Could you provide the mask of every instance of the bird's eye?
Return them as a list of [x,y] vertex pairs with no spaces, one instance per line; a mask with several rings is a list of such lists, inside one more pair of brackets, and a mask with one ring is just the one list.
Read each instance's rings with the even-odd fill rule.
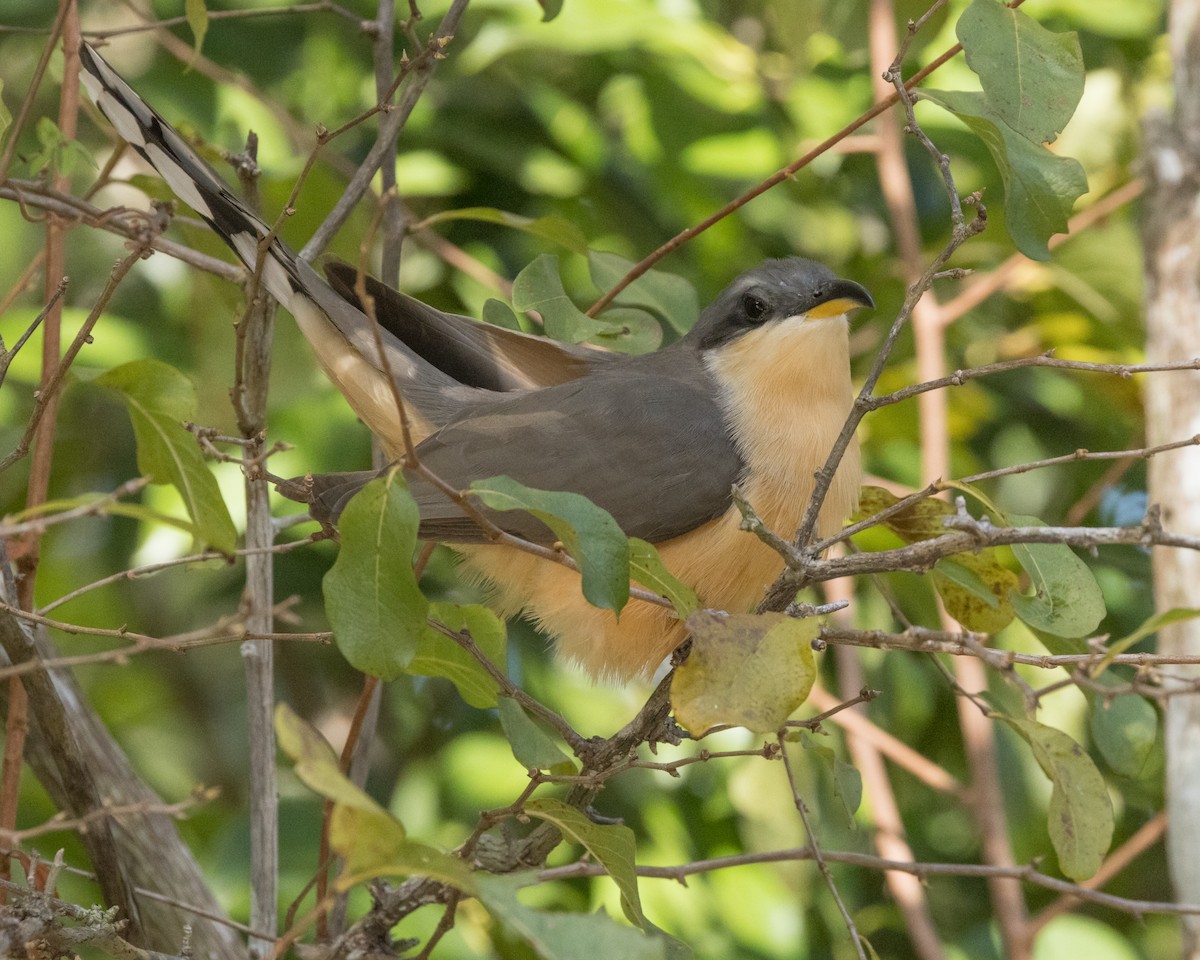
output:
[[766,303],[760,298],[751,294],[748,294],[743,297],[742,302],[743,309],[748,319],[755,321],[762,319],[767,312],[768,308]]

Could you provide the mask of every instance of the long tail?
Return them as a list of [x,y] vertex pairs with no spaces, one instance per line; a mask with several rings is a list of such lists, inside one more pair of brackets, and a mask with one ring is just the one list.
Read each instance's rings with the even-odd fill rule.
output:
[[[91,46],[85,43],[81,49],[82,82],[93,100],[123,138],[160,173],[174,192],[198,213],[233,250],[248,269],[254,271],[259,255],[259,243],[270,231],[269,226],[236,197],[213,168],[186,143],[178,132],[136,93]],[[279,239],[274,238],[266,247],[262,275],[264,285],[281,304],[289,307],[294,293],[305,290],[308,285],[298,272],[296,255]]]
[[[379,358],[375,327],[355,302],[348,301],[278,238],[272,237],[262,252],[262,282],[271,295],[292,313],[324,370],[359,415],[394,452],[403,448],[395,401]],[[161,174],[173,191],[197,212],[230,247],[248,269],[254,271],[260,256],[260,244],[271,228],[232,192],[216,171],[187,144],[179,133],[132,89],[92,47],[84,43],[81,53],[82,80],[89,94],[120,135]],[[419,424],[418,439],[453,412],[444,413],[446,390],[458,384],[407,346],[401,336],[381,331],[391,370],[414,407],[414,420],[433,419]],[[405,317],[392,326],[402,334]]]

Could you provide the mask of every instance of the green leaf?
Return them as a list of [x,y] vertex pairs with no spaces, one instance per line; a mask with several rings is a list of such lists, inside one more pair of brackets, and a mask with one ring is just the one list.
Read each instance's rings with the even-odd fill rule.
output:
[[576,225],[563,217],[554,215],[532,218],[489,207],[471,207],[439,212],[425,219],[422,225],[429,226],[437,223],[456,220],[470,220],[498,224],[522,231],[557,244],[574,253],[586,255],[588,251],[586,237]]
[[675,671],[671,689],[671,700],[677,720],[696,737],[717,725],[743,726],[755,732],[775,732],[807,697],[815,680],[815,667],[811,644],[821,627],[817,619],[798,619],[779,614],[726,614],[701,609],[686,620],[693,644],[687,661]]
[[555,775],[570,775],[576,773],[577,767],[573,760],[561,751],[555,741],[527,715],[522,707],[510,697],[500,697],[498,705],[501,724],[516,759],[526,769],[548,770]]
[[205,0],[185,0],[185,16],[194,38],[194,51],[192,59],[192,65],[198,60],[208,27],[208,13]]
[[547,335],[562,342],[579,343],[611,330],[611,325],[587,316],[566,295],[558,269],[558,259],[555,255],[543,254],[536,258],[518,274],[513,283],[513,306],[518,312],[537,311],[542,317]]
[[[1,97],[0,98],[0,144],[4,143],[6,132],[11,124],[12,118],[11,113]],[[3,81],[0,79],[0,95],[3,91]]]
[[958,21],[956,28],[969,67],[979,76],[989,104],[998,117],[1020,134],[1035,143],[1052,143],[1074,113],[1082,96],[1084,85],[1084,65],[1077,34],[1050,32],[1022,10],[1010,8],[996,0],[974,0]]
[[977,500],[988,513],[993,521],[998,524],[1008,524],[1006,514],[994,502],[975,485],[952,479],[940,481],[941,488],[958,490]]
[[667,570],[656,548],[645,540],[631,537],[628,541],[630,554],[630,577],[641,586],[670,600],[678,617],[683,619],[698,609],[699,601],[694,591]]
[[1018,579],[1015,573],[1000,565],[995,549],[983,549],[978,554],[962,553],[938,561],[931,573],[931,580],[950,615],[969,630],[992,634],[999,632],[1013,620],[1015,613],[1009,596],[1018,586]]
[[[1059,544],[1015,544],[1011,549],[1031,579],[1035,592],[1031,597],[1015,593],[1010,597],[1017,616],[1031,627],[1059,637],[1078,638],[1091,633],[1106,615],[1104,599],[1094,576],[1086,565],[1068,546]],[[1038,518],[1014,516],[1010,520],[1016,526],[1042,526]]]
[[1102,696],[1091,697],[1090,728],[1095,745],[1110,768],[1119,775],[1134,778],[1141,776],[1157,740],[1158,732],[1158,715],[1153,706],[1142,697],[1135,694],[1122,694],[1107,702]]
[[[1018,584],[1017,576],[1000,562],[998,550],[985,548],[973,553],[957,554],[939,561],[932,572],[931,581],[951,615],[969,629],[989,633],[997,632],[1013,620],[1014,614],[1009,597]],[[936,498],[924,498],[887,517],[880,523],[908,543],[934,538],[947,533],[945,518],[954,515],[956,508],[950,502]],[[882,487],[864,486],[855,519],[864,519],[896,505],[900,499]],[[1003,515],[998,515],[999,522],[1003,522]]]
[[360,788],[351,782],[340,769],[338,758],[332,747],[312,725],[298,715],[285,702],[276,706],[274,718],[276,735],[281,749],[293,760],[296,776],[311,790],[327,799],[375,814],[383,821],[387,821],[387,829],[398,841],[406,838],[404,827]]
[[[945,518],[954,514],[955,508],[946,501],[931,497],[918,500],[880,522],[907,543],[935,538],[948,532],[944,522]],[[856,521],[870,517],[894,506],[900,499],[884,488],[868,485],[861,487],[859,505],[854,515]]]
[[[684,333],[694,325],[699,314],[698,298],[694,286],[682,277],[652,269],[627,286],[615,299],[616,304],[649,310],[666,321],[679,333]],[[633,268],[634,262],[615,253],[591,250],[587,253],[591,278],[597,289],[603,292],[609,290]]]
[[195,387],[183,374],[159,360],[143,359],[118,366],[96,378],[95,383],[118,393],[125,404],[135,433],[139,471],[156,483],[169,483],[179,492],[191,522],[191,531],[198,540],[224,552],[232,552],[236,546],[237,534],[218,487],[193,436],[181,424],[195,417]]
[[632,830],[622,825],[604,825],[595,823],[579,810],[553,798],[536,798],[524,804],[523,813],[554,823],[564,835],[585,847],[595,860],[599,862],[613,879],[621,893],[622,905],[629,920],[641,926],[646,924],[638,889],[636,870],[636,840]]
[[51,118],[44,116],[38,120],[35,128],[38,141],[41,147],[28,160],[30,169],[37,174],[47,169],[68,176],[78,170],[97,170],[95,161],[89,150],[76,140],[67,138]]
[[543,11],[543,22],[548,22],[556,18],[562,10],[563,0],[538,0],[539,5]]
[[1053,784],[1048,815],[1049,834],[1063,873],[1072,880],[1082,881],[1095,874],[1110,846],[1113,830],[1113,814],[1111,802],[1103,778],[1087,753],[1065,733],[1034,721],[995,714],[995,718],[1007,724],[1029,744],[1039,765]]
[[1048,240],[1053,234],[1065,232],[1074,201],[1088,191],[1087,177],[1082,167],[1075,159],[1055,155],[1043,146],[1024,137],[1000,118],[982,93],[923,89],[919,97],[934,102],[958,116],[985,144],[998,167],[1005,189],[1006,225],[1018,249],[1031,259],[1044,260],[1049,258]]
[[580,569],[583,595],[594,606],[619,612],[629,599],[630,554],[628,541],[611,515],[581,495],[567,492],[544,491],[527,487],[510,478],[502,476],[473,482],[467,491],[489,508],[502,511],[518,509],[526,511],[545,523]]
[[618,923],[602,913],[577,913],[541,911],[524,905],[518,900],[517,891],[538,881],[535,872],[502,875],[481,875],[477,877],[478,897],[491,914],[505,926],[528,942],[540,960],[670,960],[667,940],[649,936],[636,929]]
[[1123,653],[1143,639],[1159,631],[1162,627],[1200,617],[1200,608],[1174,608],[1153,615],[1129,635],[1109,644],[1107,654],[1095,667],[1091,668],[1091,675],[1096,678],[1111,665],[1114,657]]
[[486,323],[506,329],[517,331],[522,331],[522,326],[517,316],[505,302],[494,298],[490,298],[485,301],[482,311],[482,319]]
[[177,528],[194,535],[195,527],[190,521],[168,515],[141,504],[111,500],[111,493],[99,493],[89,492],[73,497],[50,500],[5,516],[5,520],[14,523],[20,523],[32,518],[89,506],[91,512],[98,515],[121,516],[147,523],[159,523]]
[[[406,670],[409,674],[444,677],[452,681],[463,699],[472,706],[482,709],[496,707],[500,685],[477,658],[452,639],[432,626],[426,625],[417,643],[416,651]],[[506,637],[504,624],[488,609],[480,605],[459,605],[435,601],[430,605],[429,617],[456,632],[466,631],[483,654],[503,673],[506,659]]]
[[310,789],[334,803],[330,826],[330,846],[344,861],[343,871],[336,884],[340,891],[375,877],[393,875],[416,875],[432,877],[468,892],[474,892],[474,880],[465,862],[425,845],[409,840],[402,824],[343,774],[333,750],[316,729],[297,715],[285,704],[278,704],[275,714],[275,728],[280,747],[294,762],[296,776]]
[[854,815],[861,804],[863,790],[861,775],[854,766],[835,756],[834,761],[834,776],[835,792],[842,804],[848,817],[852,822]]
[[850,825],[854,825],[854,816],[860,806],[862,797],[862,779],[857,769],[840,758],[833,749],[814,742],[811,737],[804,737],[801,742],[805,750],[817,756],[826,766],[830,772],[834,793]]
[[652,314],[642,309],[630,307],[609,307],[599,315],[599,319],[610,326],[589,340],[596,345],[627,354],[636,355],[652,352],[661,345],[663,337],[662,327]]
[[337,559],[322,583],[327,615],[342,653],[355,669],[391,681],[404,673],[414,657],[426,625],[428,602],[421,593],[412,566],[420,516],[399,469],[373,480],[350,499],[339,521],[341,546]]

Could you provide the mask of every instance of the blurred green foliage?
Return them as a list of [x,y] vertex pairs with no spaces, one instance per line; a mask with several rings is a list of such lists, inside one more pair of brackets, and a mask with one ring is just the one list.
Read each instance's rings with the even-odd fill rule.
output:
[[[591,247],[638,259],[855,118],[872,102],[866,0],[568,0],[550,24],[535,0],[476,0],[399,141],[398,190],[415,219],[475,206],[573,222]],[[104,54],[164,114],[222,149],[239,150],[249,127],[259,133],[263,204],[272,213],[286,201],[321,122],[332,129],[374,102],[370,41],[352,22],[328,12],[209,21],[201,55],[247,81],[214,83],[201,64],[189,71],[144,33],[115,38]],[[79,670],[95,704],[150,783],[172,801],[202,783],[223,791],[181,826],[225,903],[242,920],[247,910],[244,711],[238,650],[232,645]],[[124,282],[76,365],[60,411],[51,497],[110,490],[138,473],[132,430],[118,398],[88,382],[101,370],[152,357],[186,371],[197,385],[199,420],[225,433],[237,432],[228,400],[240,290],[157,254]],[[769,256],[807,255],[868,286],[879,308],[856,328],[857,365],[864,370],[905,292],[872,154],[837,149],[676,251],[660,266],[689,280],[703,304],[740,271]],[[1013,280],[946,330],[947,370],[1055,349],[1060,357],[1130,363],[1141,358],[1141,275],[1135,211],[1127,205],[1062,245],[1046,263],[1022,263]],[[492,713],[466,706],[448,680],[402,678],[388,685],[368,789],[421,841],[449,848],[464,838],[480,809],[510,804],[526,781]],[[781,766],[746,757],[684,766],[676,777],[641,769],[611,780],[596,806],[634,829],[641,864],[671,864],[805,843]],[[1138,447],[1142,439],[1139,381],[1032,369],[975,381],[949,394],[954,476],[1071,452]],[[705,959],[850,957],[843,921],[810,863],[788,863],[699,874],[687,884],[642,880],[644,913]],[[1080,207],[1133,177],[1140,114],[1166,99],[1162,2],[1043,0],[1029,12],[1052,31],[1078,30],[1087,72],[1082,104],[1056,146],[1081,160],[1093,190]],[[270,461],[276,475],[366,467],[370,440],[317,369],[296,328],[277,325],[269,436],[294,446]],[[63,620],[167,636],[198,628],[237,610],[241,570],[216,563],[92,591],[53,612]],[[960,779],[968,779],[952,693],[936,666],[921,656],[863,651],[872,719]],[[37,585],[39,604],[117,571],[187,551],[187,535],[121,518],[95,517],[49,531]],[[509,675],[587,734],[611,735],[636,711],[647,690],[598,687],[552,660],[528,624],[510,627]],[[1038,957],[1087,952],[1096,960],[1167,956],[1176,946],[1175,921],[1087,908],[1049,924],[1035,945]],[[361,681],[331,646],[283,643],[278,650],[278,695],[339,744]],[[1003,226],[1002,184],[985,146],[945,111],[921,105],[917,117],[954,165],[960,193],[982,190],[994,223],[955,260],[985,274],[1015,253]],[[567,292],[583,308],[594,295],[587,259],[532,232],[481,219],[444,219],[431,230],[510,280],[542,253],[557,253]],[[896,767],[891,777],[916,859],[980,861],[979,843],[964,807]],[[1049,784],[1015,735],[998,733],[1011,839],[1018,861],[1048,854]],[[981,485],[1004,510],[1059,522],[1094,489],[1109,465],[1082,463],[1010,476]],[[1000,957],[995,921],[983,882],[944,878],[926,889],[949,957]],[[861,430],[867,471],[902,485],[920,482],[919,428],[915,400],[872,413]],[[449,265],[416,236],[405,241],[401,288],[442,308],[475,315],[497,291]],[[872,851],[870,797],[849,825],[829,767],[795,748],[795,768],[825,848]],[[1151,612],[1148,553],[1130,548],[1088,559],[1108,602],[1104,632],[1131,634]],[[366,123],[328,146],[282,232],[297,247],[312,233],[372,140]],[[835,867],[839,890],[880,956],[913,957],[901,915],[875,871]],[[291,902],[314,870],[320,803],[287,772],[281,781],[283,902]],[[42,0],[6,0],[0,24],[36,32],[0,32],[0,82],[13,113],[43,46],[50,11]],[[64,329],[76,329],[123,249],[113,236],[79,228],[68,239],[69,300]],[[336,549],[323,543],[279,557],[275,584],[303,630],[325,629],[319,587]],[[1116,844],[1161,809],[1161,749],[1152,748],[1136,781],[1102,767],[1114,796]],[[905,145],[926,256],[949,238],[946,196],[926,153]],[[492,927],[483,910],[464,909],[437,957],[528,957],[527,948]],[[0,449],[9,451],[24,429],[38,375],[36,341],[18,356],[0,393]],[[42,227],[0,203],[0,292],[10,288],[42,246]],[[619,893],[610,881],[571,880],[527,891],[540,906],[620,914]],[[1107,486],[1087,517],[1103,525],[1137,519],[1144,504],[1145,468],[1138,464]],[[1169,899],[1162,851],[1151,849],[1105,888],[1147,900]],[[918,37],[905,69],[917,70],[954,42],[954,23],[966,4],[957,0]],[[928,580],[899,573],[882,579],[909,619],[937,623]],[[1083,695],[1069,689],[1048,700],[1040,719],[1090,745]],[[456,604],[480,599],[439,549],[423,578],[427,594]],[[35,177],[51,143],[35,123],[25,125],[12,174]],[[911,337],[906,333],[880,385],[881,393],[917,379]],[[131,22],[122,4],[88,0],[80,5],[85,31]],[[29,292],[0,318],[0,334],[11,344],[37,311],[41,297]],[[891,628],[894,620],[877,593],[864,584],[854,614],[860,626]],[[354,260],[373,211],[364,203],[330,250]],[[0,482],[0,511],[23,508],[28,458]],[[79,139],[103,163],[112,135],[89,106]],[[31,776],[22,797],[22,824],[40,823],[55,811]],[[33,117],[56,117],[61,54],[33,102]],[[208,230],[181,221],[172,229],[185,244],[226,257]],[[938,88],[969,89],[973,76],[960,58],[934,74]],[[239,524],[240,476],[225,464],[214,471]],[[1039,641],[1017,622],[1000,636],[1002,646],[1041,653]],[[732,730],[705,741],[710,750],[757,747],[752,735]],[[441,911],[427,908],[413,917],[411,936],[428,935]],[[169,490],[145,492],[148,507],[181,513]],[[96,651],[96,639],[56,636],[66,654]],[[56,834],[43,845],[84,862],[74,839]],[[96,203],[137,203],[133,191],[109,187]],[[897,33],[925,4],[897,2]],[[825,686],[837,689],[832,655],[817,658]],[[63,895],[87,903],[96,893],[67,879]],[[1049,891],[1025,887],[1031,911],[1052,901]],[[423,31],[447,5],[422,2]],[[182,4],[156,0],[156,17],[179,16]],[[77,193],[92,175],[76,163],[70,171]],[[828,725],[828,744],[847,757],[840,730]],[[209,0],[208,11],[267,5]],[[361,18],[375,16],[366,0],[345,2]],[[936,294],[949,301],[959,284],[942,280]],[[146,172],[125,159],[117,170],[125,178]]]

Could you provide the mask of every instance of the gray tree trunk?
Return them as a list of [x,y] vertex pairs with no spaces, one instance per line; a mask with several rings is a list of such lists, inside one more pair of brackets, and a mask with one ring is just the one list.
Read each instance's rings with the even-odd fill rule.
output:
[[[1172,0],[1169,21],[1169,40],[1174,72],[1175,104],[1169,116],[1151,118],[1146,124],[1145,171],[1148,180],[1144,225],[1147,290],[1147,360],[1187,359],[1200,355],[1200,0]],[[1193,693],[1169,698],[1164,712],[1167,761],[1168,857],[1177,901],[1200,904],[1200,695]],[[1200,535],[1200,448],[1194,447],[1150,461],[1149,500],[1161,506],[1163,525],[1180,532]],[[1146,385],[1147,442],[1153,444],[1200,434],[1200,371],[1149,376]],[[1154,548],[1153,559],[1156,605],[1159,611],[1200,605],[1200,552]],[[1160,651],[1171,654],[1200,654],[1200,620],[1167,626],[1159,635]],[[1200,960],[1200,916],[1184,919],[1184,957]],[[1197,671],[1171,667],[1172,676],[1184,677]]]

